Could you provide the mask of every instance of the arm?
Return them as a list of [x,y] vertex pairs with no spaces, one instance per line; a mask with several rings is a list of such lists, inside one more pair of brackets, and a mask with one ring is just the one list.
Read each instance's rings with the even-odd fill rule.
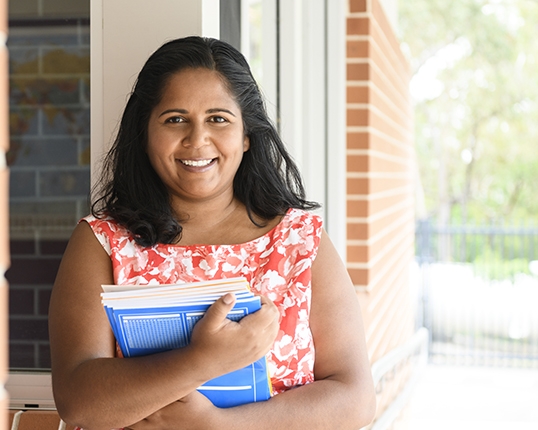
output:
[[262,300],[262,309],[238,323],[233,323],[225,318],[234,301],[233,296],[228,295],[220,299],[197,325],[191,344],[185,348],[149,356],[123,359],[114,358],[115,340],[100,300],[101,285],[113,283],[111,260],[97,240],[87,223],[80,223],[75,230],[64,255],[53,290],[49,314],[49,326],[51,346],[53,391],[58,411],[65,421],[91,430],[123,427],[140,420],[187,395],[209,379],[244,366],[264,355],[270,349],[278,328],[278,310],[267,300]]
[[[138,430],[168,428],[187,429],[254,429],[258,430],[279,428],[294,429],[356,429],[365,426],[372,421],[375,413],[375,395],[366,348],[362,320],[356,294],[346,269],[327,235],[323,233],[318,253],[312,268],[312,304],[310,322],[316,349],[315,382],[282,393],[265,402],[255,403],[227,409],[214,408],[200,393],[192,393],[181,402],[176,402],[144,421],[131,428]],[[166,422],[176,424],[172,427],[166,426]]]
[[277,395],[267,402],[247,405],[222,411],[226,429],[238,428],[251,429],[297,428],[320,429],[334,428],[343,429],[356,429],[366,425],[372,420],[375,412],[375,395],[365,343],[362,319],[356,294],[346,269],[325,231],[322,236],[317,256],[312,267],[312,303],[310,323],[316,349],[315,374],[315,382]]

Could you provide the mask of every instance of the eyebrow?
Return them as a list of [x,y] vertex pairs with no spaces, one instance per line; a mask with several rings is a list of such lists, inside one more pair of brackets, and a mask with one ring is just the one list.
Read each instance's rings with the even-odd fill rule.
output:
[[[224,112],[236,117],[236,115],[231,111],[227,109],[223,108],[214,108],[206,110],[206,114],[218,113],[219,112]],[[189,114],[188,110],[182,109],[168,109],[161,113],[159,116],[160,117],[166,114],[172,113]]]

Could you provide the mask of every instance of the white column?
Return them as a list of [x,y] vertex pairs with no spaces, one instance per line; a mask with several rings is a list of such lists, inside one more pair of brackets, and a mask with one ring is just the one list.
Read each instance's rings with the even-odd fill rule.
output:
[[327,138],[327,211],[326,228],[332,240],[342,259],[346,262],[346,242],[347,238],[346,217],[347,210],[346,203],[347,196],[346,173],[346,40],[346,19],[348,0],[327,0]]
[[278,51],[277,42],[278,42],[277,29],[278,24],[277,19],[277,0],[262,0],[263,16],[262,22],[263,42],[262,48],[263,66],[263,80],[260,84],[266,100],[267,111],[272,121],[276,124],[277,120],[277,88],[278,84],[277,67],[277,56]]
[[303,69],[303,38],[302,29],[303,23],[302,0],[281,0],[279,18],[279,46],[280,84],[279,89],[280,131],[282,138],[298,165],[303,171],[303,122],[305,118],[303,114]]
[[326,187],[326,66],[325,0],[281,0],[279,17],[280,79],[279,107],[280,111],[280,131],[283,139],[299,167],[305,182],[308,199],[317,201],[325,207],[321,212],[325,215]]
[[326,170],[327,152],[331,146],[327,139],[327,82],[326,69],[327,65],[326,56],[326,29],[325,0],[303,0],[303,21],[301,38],[302,46],[303,71],[298,84],[303,84],[302,93],[302,106],[300,114],[302,115],[302,170],[306,185],[308,198],[322,204],[322,214],[327,220],[327,174]]

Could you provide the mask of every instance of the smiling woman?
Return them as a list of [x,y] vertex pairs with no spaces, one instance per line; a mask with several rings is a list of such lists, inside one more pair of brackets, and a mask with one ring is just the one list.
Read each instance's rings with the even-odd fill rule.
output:
[[[375,412],[375,397],[358,301],[350,277],[324,229],[321,217],[308,211],[319,206],[306,200],[300,174],[268,116],[258,87],[243,56],[229,45],[216,39],[189,37],[168,42],[151,55],[142,69],[125,108],[117,137],[108,155],[91,216],[84,217],[74,231],[61,264],[51,297],[50,326],[53,389],[58,412],[67,423],[87,428],[163,429],[181,425],[185,428],[325,428],[354,429],[369,424]],[[237,298],[230,294],[221,295],[196,324],[188,346],[144,356],[121,358],[100,299],[103,284],[138,285],[174,284],[244,277],[255,295],[260,297],[261,309],[237,321],[227,318]],[[273,391],[270,400],[223,409],[215,407],[197,388],[208,381],[266,357]]]

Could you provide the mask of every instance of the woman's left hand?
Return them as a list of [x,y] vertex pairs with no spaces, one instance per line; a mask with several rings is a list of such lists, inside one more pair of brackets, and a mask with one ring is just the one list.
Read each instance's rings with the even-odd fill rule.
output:
[[125,428],[124,430],[159,430],[166,429],[189,430],[200,430],[213,428],[219,408],[215,407],[204,395],[195,390],[191,393],[183,398],[163,408],[141,421]]

